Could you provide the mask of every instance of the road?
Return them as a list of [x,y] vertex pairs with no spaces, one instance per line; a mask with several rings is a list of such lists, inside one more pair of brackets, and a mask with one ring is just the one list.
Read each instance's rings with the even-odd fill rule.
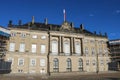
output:
[[66,75],[56,75],[46,76],[42,75],[44,76],[38,75],[0,75],[0,80],[120,80],[120,72],[115,72],[111,73],[102,73],[94,74],[96,73],[84,74],[80,74]]

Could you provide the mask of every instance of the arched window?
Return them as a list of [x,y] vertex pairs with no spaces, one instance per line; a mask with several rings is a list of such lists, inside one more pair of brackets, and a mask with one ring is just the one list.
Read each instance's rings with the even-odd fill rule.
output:
[[59,70],[59,61],[56,57],[53,61],[53,70],[54,72],[58,72]]
[[75,42],[75,53],[76,53],[80,55],[81,55],[81,49],[80,42]]
[[70,55],[70,41],[64,41],[64,51],[65,55]]
[[83,61],[80,57],[79,62],[79,71],[83,71]]
[[72,66],[71,59],[69,57],[67,60],[67,71],[70,71],[68,72],[72,71]]
[[57,40],[53,40],[52,43],[52,53],[53,55],[57,55],[58,53],[58,44]]

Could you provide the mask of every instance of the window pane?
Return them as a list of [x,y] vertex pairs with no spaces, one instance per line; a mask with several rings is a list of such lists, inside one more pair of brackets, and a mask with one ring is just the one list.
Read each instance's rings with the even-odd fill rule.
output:
[[40,66],[45,66],[45,59],[40,59]]
[[15,51],[15,43],[10,43],[9,51]]
[[53,54],[57,54],[58,52],[58,42],[54,40],[53,42],[52,40],[52,52]]
[[36,53],[36,44],[32,44],[32,53]]
[[70,55],[70,42],[69,41],[65,41],[64,44],[64,51],[65,55]]
[[24,52],[25,50],[25,45],[26,44],[22,43],[21,42],[19,50],[20,52]]
[[33,35],[32,38],[36,39],[37,37],[37,35]]
[[30,65],[33,66],[37,65],[36,64],[36,59],[31,59],[30,61]]
[[18,64],[19,66],[23,66],[24,64],[24,59],[20,58],[22,59],[18,59]]
[[78,55],[79,54],[81,53],[80,42],[75,42],[75,51]]
[[41,45],[41,53],[45,53],[46,47],[45,45]]

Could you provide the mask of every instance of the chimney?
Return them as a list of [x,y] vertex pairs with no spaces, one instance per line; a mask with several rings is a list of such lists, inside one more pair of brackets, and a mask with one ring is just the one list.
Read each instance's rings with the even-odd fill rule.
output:
[[99,32],[99,35],[102,36],[102,34],[103,33]]
[[45,23],[46,26],[48,23],[48,19],[46,17],[44,21]]
[[82,30],[84,30],[84,25],[82,23],[80,26],[81,31]]
[[32,24],[34,24],[34,16],[32,16]]
[[96,31],[94,31],[95,36],[96,35]]
[[8,26],[12,26],[12,20],[9,20]]
[[105,31],[105,36],[108,37],[107,33]]
[[18,22],[18,25],[22,25],[22,21],[20,19]]
[[71,27],[74,28],[74,24],[75,23],[71,22]]

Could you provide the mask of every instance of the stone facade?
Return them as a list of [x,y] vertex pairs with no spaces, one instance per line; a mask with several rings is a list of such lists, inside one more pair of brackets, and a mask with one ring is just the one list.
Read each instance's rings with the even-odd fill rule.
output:
[[106,35],[99,35],[95,33],[85,30],[82,24],[80,28],[75,28],[74,26],[69,23],[65,21],[62,25],[47,24],[41,23],[32,23],[32,22],[27,24],[14,26],[11,22],[9,25],[9,28],[11,32],[11,36],[9,41],[8,42],[8,50],[6,56],[6,60],[11,60],[12,62],[12,72],[10,73],[33,73],[44,74],[53,73],[72,72],[89,72],[104,71],[108,71],[108,64],[106,64],[110,61],[109,56],[109,52],[107,46],[108,39]]

